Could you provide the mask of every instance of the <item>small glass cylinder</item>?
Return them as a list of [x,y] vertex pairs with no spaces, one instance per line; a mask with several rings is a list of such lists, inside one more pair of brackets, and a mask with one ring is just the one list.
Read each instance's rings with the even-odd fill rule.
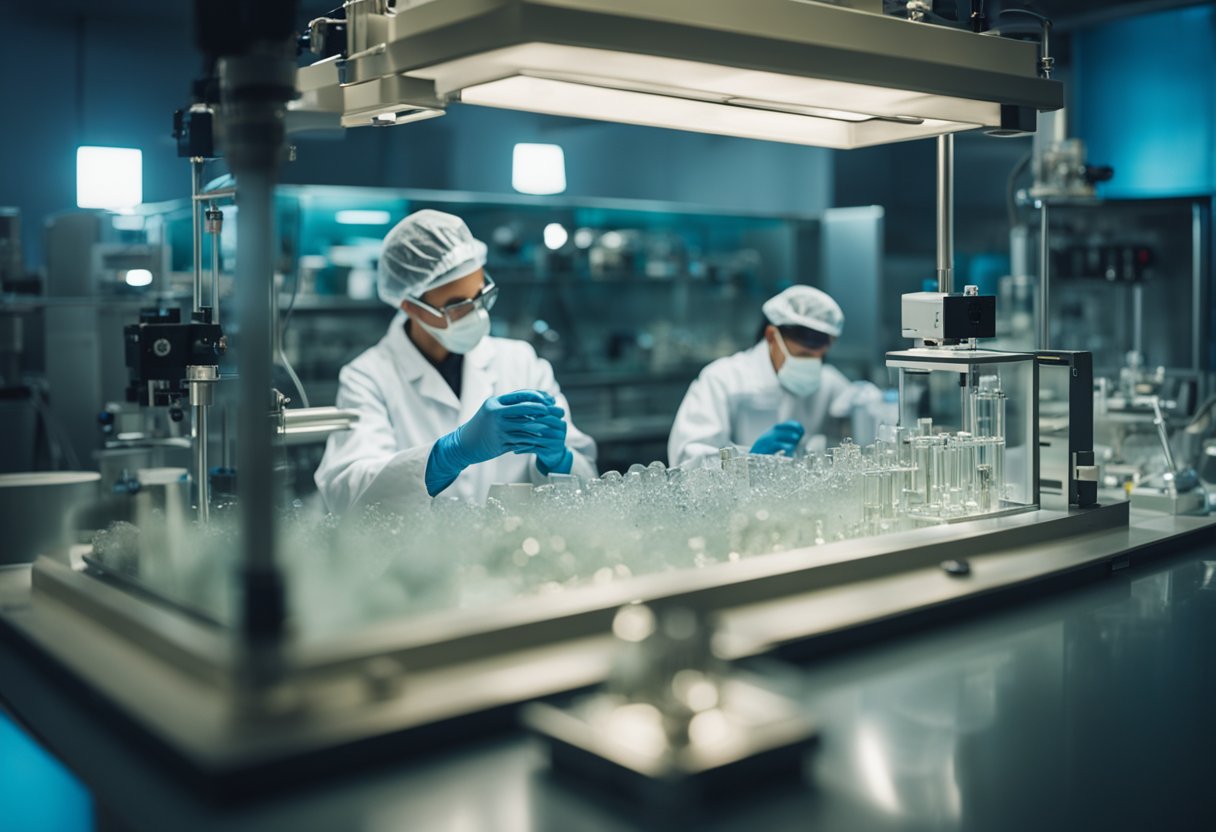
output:
[[943,437],[932,437],[932,442],[930,446],[930,459],[931,471],[928,495],[928,504],[943,511],[946,507],[946,498],[950,488],[948,464],[948,449]]
[[978,462],[976,442],[970,433],[960,431],[955,438],[958,456],[958,504],[963,513],[968,514],[976,513],[978,507],[977,482],[977,468]]

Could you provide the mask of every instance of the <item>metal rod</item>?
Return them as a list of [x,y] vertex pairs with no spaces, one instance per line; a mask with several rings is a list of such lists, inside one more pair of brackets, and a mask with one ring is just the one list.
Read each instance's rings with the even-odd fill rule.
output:
[[905,373],[901,368],[898,372],[898,390],[899,412],[899,417],[897,421],[897,426],[906,427],[904,420],[904,405],[906,401]]
[[224,198],[235,198],[237,191],[235,187],[224,188],[212,190],[205,193],[196,193],[193,197],[194,202],[207,201],[211,201]]
[[[1204,338],[1202,330],[1204,272],[1203,253],[1203,218],[1200,204],[1194,203],[1192,207],[1192,276],[1191,369],[1198,373],[1201,381],[1204,377],[1201,373]],[[1207,391],[1201,390],[1200,402]]]
[[237,219],[238,246],[236,280],[236,297],[240,334],[238,440],[237,468],[240,478],[241,522],[245,572],[249,575],[277,575],[274,556],[273,487],[273,427],[269,417],[270,392],[272,384],[272,320],[268,284],[272,283],[273,172],[250,168],[238,174],[239,187]]
[[199,521],[204,524],[209,523],[209,501],[210,497],[209,478],[208,443],[208,408],[204,405],[195,405],[194,412],[196,434],[194,446],[196,479],[196,493]]
[[938,292],[949,293],[953,291],[953,269],[954,253],[953,230],[954,214],[953,195],[954,137],[952,133],[937,137],[937,272]]
[[[240,586],[240,674],[251,687],[263,688],[282,672],[280,647],[286,625],[286,597],[284,577],[277,569],[274,473],[275,437],[270,415],[273,353],[270,289],[273,282],[275,244],[273,191],[285,144],[284,112],[295,85],[294,37],[286,37],[281,41],[256,41],[246,54],[222,56],[218,61],[225,154],[237,186],[237,258],[235,276],[239,353],[239,405],[237,425],[237,467],[241,541]],[[277,12],[290,11],[294,3],[283,3],[266,12],[267,21]],[[291,31],[290,14],[285,14],[278,21],[284,33]]]
[[202,208],[198,198],[202,187],[202,171],[204,160],[200,157],[191,157],[192,187],[192,197],[191,210],[192,214],[193,252],[194,271],[193,276],[193,310],[197,312],[202,308]]
[[227,404],[223,404],[221,411],[221,459],[223,468],[227,471],[231,471],[232,465],[230,429],[230,410]]
[[[198,520],[205,524],[209,522],[208,431],[207,406],[205,401],[194,402],[194,441],[193,445],[194,457],[195,492]],[[193,244],[193,312],[199,312],[203,307],[203,267],[202,263],[203,209],[197,198],[202,188],[202,177],[204,158],[191,156],[192,192],[191,213]],[[192,400],[196,395],[195,386],[197,382],[191,380]]]
[[1143,358],[1143,284],[1137,282],[1133,286],[1133,351]]
[[[1154,412],[1154,422],[1157,428],[1159,439],[1161,443],[1168,471],[1171,475],[1177,472],[1171,446],[1170,445],[1165,417],[1161,408],[1159,396],[1153,396],[1151,401]],[[1172,492],[1176,486],[1172,476],[1169,480],[1169,486]]]
[[[220,240],[221,234],[220,230],[216,230],[211,236],[211,292],[210,299],[212,310],[212,320],[216,323],[220,323]],[[209,203],[209,211],[216,210],[213,203]]]
[[310,426],[321,424],[348,424],[359,421],[358,411],[330,406],[322,406],[309,408],[294,408],[286,409],[283,413],[282,423],[284,427]]
[[974,366],[960,376],[960,393],[961,397],[960,408],[960,430],[974,435],[977,433],[975,423],[974,410],[973,387],[978,381],[976,370]]
[[1049,261],[1049,211],[1047,202],[1044,198],[1040,203],[1039,275],[1039,349],[1044,350],[1050,349],[1049,310],[1049,294],[1050,284]]

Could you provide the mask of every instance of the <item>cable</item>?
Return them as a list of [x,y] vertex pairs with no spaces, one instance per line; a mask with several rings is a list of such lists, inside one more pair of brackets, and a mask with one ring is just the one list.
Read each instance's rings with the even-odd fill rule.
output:
[[280,363],[295,388],[303,407],[307,408],[311,406],[301,381],[286,355],[283,346],[283,337],[290,323],[300,286],[300,272],[297,264],[292,293],[287,307],[278,330],[278,335],[276,347]]
[[1017,8],[1015,9],[1006,9],[1001,11],[998,15],[998,17],[1021,14],[1031,17],[1038,21],[1041,25],[1051,26],[1052,21],[1045,16],[1029,9]]
[[[1043,15],[1028,9],[1007,9],[999,12],[998,17],[1004,17],[1012,15],[1025,15],[1037,21],[1040,26],[1040,73],[1043,78],[1050,78],[1054,65],[1054,58],[1051,54],[1050,46],[1051,34],[1053,26],[1052,20]],[[997,34],[1005,34],[1002,30]]]

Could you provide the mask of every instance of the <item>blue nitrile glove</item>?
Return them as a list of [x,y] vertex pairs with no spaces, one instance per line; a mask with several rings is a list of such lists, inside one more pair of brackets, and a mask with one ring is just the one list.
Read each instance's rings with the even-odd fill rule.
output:
[[751,448],[750,453],[757,454],[776,454],[780,453],[792,457],[805,432],[803,427],[798,421],[787,421],[777,424],[758,438]]
[[429,456],[424,479],[429,494],[433,496],[444,490],[469,466],[496,458],[506,453],[534,453],[538,444],[565,435],[564,411],[555,405],[553,397],[540,391],[521,390],[487,399],[473,417],[454,431],[439,438],[435,443]]
[[550,395],[541,391],[529,391],[541,396],[554,405],[543,421],[544,431],[533,440],[526,441],[521,446],[512,449],[514,453],[532,453],[536,455],[538,471],[546,475],[551,473],[568,474],[572,468],[573,455],[566,445],[568,425],[561,417],[565,414],[555,403],[555,399]]
[[536,456],[538,470],[543,474],[547,475],[551,473],[569,474],[572,468],[573,460],[572,451],[566,447],[567,423],[562,419],[560,428],[551,435],[538,441],[535,445],[534,452]]

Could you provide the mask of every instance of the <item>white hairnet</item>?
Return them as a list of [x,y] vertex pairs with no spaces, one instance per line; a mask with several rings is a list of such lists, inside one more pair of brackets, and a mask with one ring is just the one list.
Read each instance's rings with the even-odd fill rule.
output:
[[769,322],[776,326],[797,325],[835,337],[841,336],[844,322],[844,315],[839,305],[826,293],[816,288],[804,285],[796,285],[786,289],[763,304],[762,311]]
[[378,295],[385,303],[398,308],[407,296],[420,296],[427,291],[469,275],[486,264],[487,246],[473,237],[465,222],[457,216],[428,209],[409,214],[385,236],[378,267]]

